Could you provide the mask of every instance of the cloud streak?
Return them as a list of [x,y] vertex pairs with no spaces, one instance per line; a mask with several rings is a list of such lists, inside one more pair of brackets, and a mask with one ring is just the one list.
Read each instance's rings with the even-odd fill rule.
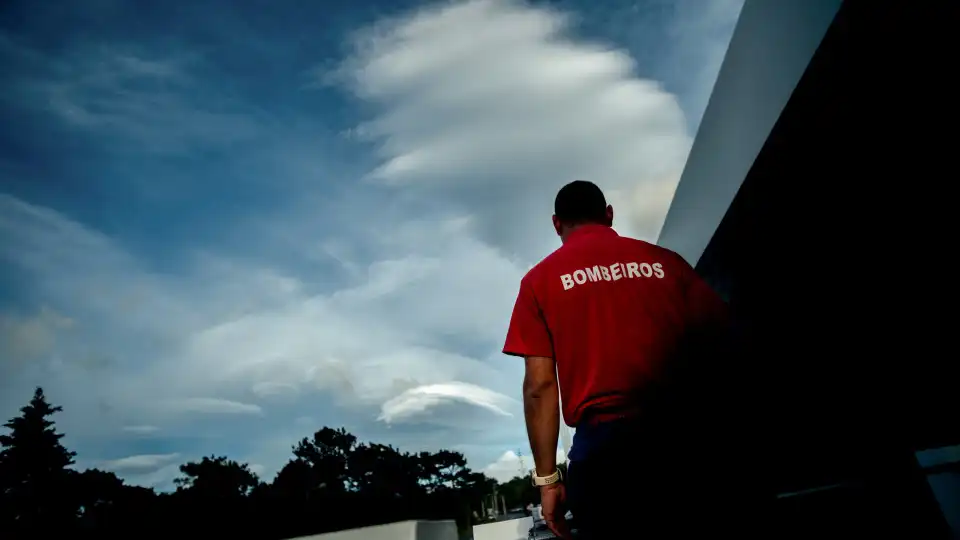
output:
[[502,416],[513,416],[507,409],[515,405],[516,401],[506,396],[476,385],[458,382],[447,383],[419,386],[405,391],[399,395],[383,403],[378,419],[387,423],[396,423],[411,419],[432,409],[451,402],[459,402],[466,403],[480,407]]
[[171,402],[168,406],[177,413],[225,414],[254,415],[259,415],[263,413],[262,409],[259,405],[238,402],[224,399],[210,398],[186,398]]
[[180,458],[180,454],[176,453],[168,454],[155,454],[135,455],[108,461],[100,463],[100,467],[106,470],[122,473],[150,471],[158,468]]

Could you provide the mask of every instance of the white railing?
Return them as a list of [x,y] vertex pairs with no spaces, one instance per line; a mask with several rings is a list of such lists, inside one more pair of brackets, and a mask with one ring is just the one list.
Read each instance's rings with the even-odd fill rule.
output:
[[458,540],[458,533],[456,523],[450,519],[445,521],[408,521],[346,530],[322,534],[299,537],[290,540]]
[[[408,521],[346,530],[329,533],[297,537],[288,540],[459,540],[458,530],[455,522],[451,520],[443,521]],[[473,540],[527,540],[529,532],[534,525],[534,517],[528,516],[516,519],[505,520],[473,526]]]
[[526,540],[528,537],[528,532],[533,526],[533,518],[528,516],[523,518],[507,520],[473,526],[473,532],[474,540]]

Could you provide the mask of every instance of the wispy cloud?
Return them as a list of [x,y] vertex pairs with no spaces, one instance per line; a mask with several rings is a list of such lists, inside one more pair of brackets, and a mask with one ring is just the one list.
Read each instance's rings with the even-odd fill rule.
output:
[[192,152],[211,147],[223,147],[259,136],[269,120],[259,109],[237,101],[220,89],[204,85],[205,80],[195,75],[205,68],[200,58],[192,54],[144,53],[131,46],[81,44],[64,54],[54,56],[35,51],[5,36],[5,46],[0,49],[9,58],[29,59],[33,65],[32,74],[8,82],[8,99],[15,99],[17,106],[45,112],[68,127],[93,136],[109,138],[111,145],[141,152],[171,155]]

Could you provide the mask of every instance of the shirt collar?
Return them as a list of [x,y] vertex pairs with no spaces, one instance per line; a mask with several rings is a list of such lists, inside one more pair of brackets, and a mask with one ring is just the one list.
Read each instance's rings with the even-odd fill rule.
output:
[[600,224],[586,224],[579,226],[567,235],[567,241],[583,237],[596,236],[619,236],[617,232],[611,227]]

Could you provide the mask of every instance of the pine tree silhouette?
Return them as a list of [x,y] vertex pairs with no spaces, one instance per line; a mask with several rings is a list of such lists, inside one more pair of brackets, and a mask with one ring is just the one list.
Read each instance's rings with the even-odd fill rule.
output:
[[50,416],[61,411],[61,407],[48,403],[42,389],[37,387],[30,403],[20,409],[21,415],[11,419],[3,425],[11,431],[0,436],[0,517],[4,528],[11,527],[19,533],[53,530],[69,525],[77,516],[78,506],[73,503],[72,472],[68,467],[73,464],[75,453],[67,450],[59,441],[64,436],[57,432]]

